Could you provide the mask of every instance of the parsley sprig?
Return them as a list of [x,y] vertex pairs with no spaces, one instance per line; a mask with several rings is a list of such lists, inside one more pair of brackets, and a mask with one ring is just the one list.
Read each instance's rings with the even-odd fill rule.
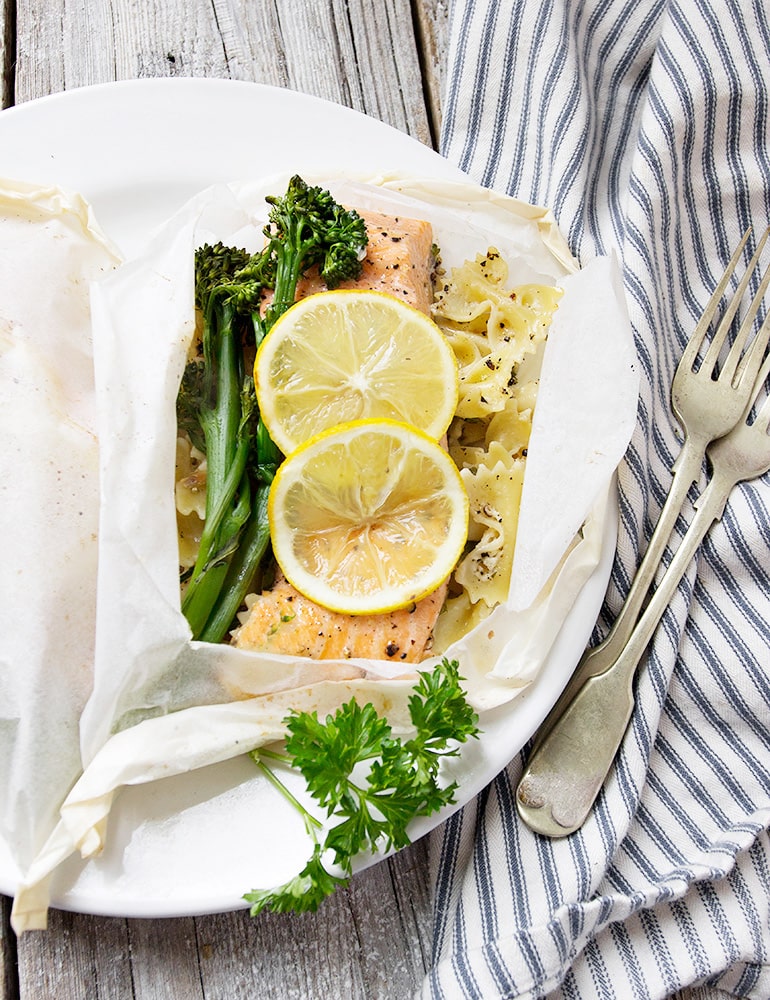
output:
[[[459,745],[479,735],[477,715],[464,697],[457,661],[444,660],[431,671],[422,673],[407,704],[415,734],[405,741],[394,735],[387,719],[379,716],[373,706],[351,700],[321,722],[315,712],[292,712],[286,719],[288,734],[284,754],[262,748],[250,754],[266,776],[300,812],[313,845],[310,858],[297,876],[275,889],[250,891],[243,898],[250,903],[252,916],[267,907],[275,912],[316,910],[323,900],[351,878],[353,858],[362,853],[399,849],[410,843],[407,827],[416,816],[428,815],[453,802],[458,783],[441,784],[438,778],[442,759],[459,755]],[[289,764],[301,770],[309,792],[325,812],[326,821],[323,825],[291,793],[266,761]],[[326,859],[339,869],[340,875],[328,870]]]

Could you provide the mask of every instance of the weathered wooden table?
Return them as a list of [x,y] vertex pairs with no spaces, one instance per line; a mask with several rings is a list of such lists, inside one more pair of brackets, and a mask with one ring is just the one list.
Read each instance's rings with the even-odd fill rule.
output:
[[[212,0],[162,0],[118,0],[72,3],[61,0],[0,0],[0,65],[2,72],[0,103],[6,107],[66,89],[121,79],[168,76],[228,77],[290,88],[346,105],[389,123],[429,146],[437,145],[449,14],[447,0]],[[431,960],[431,907],[427,839],[355,877],[349,888],[329,900],[318,914],[249,916],[247,912],[161,920],[105,918],[51,911],[48,932],[30,932],[17,941],[9,927],[10,900],[3,898],[0,928],[0,1000],[163,1000],[289,998],[385,998],[399,1000],[412,996]],[[716,1000],[713,990],[687,991],[690,1000]]]

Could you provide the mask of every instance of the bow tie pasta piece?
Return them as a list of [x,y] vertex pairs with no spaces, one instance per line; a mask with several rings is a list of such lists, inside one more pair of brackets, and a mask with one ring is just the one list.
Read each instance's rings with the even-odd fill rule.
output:
[[186,570],[191,569],[196,560],[205,517],[206,491],[206,456],[194,446],[187,437],[179,436],[177,440],[175,474],[175,499],[179,544],[179,564],[181,569]]
[[514,458],[498,442],[492,442],[484,462],[474,470],[465,468],[460,473],[468,494],[470,507],[469,540],[475,543],[455,569],[455,580],[462,587],[471,603],[483,601],[490,609],[506,600],[509,587],[525,464],[524,458]]

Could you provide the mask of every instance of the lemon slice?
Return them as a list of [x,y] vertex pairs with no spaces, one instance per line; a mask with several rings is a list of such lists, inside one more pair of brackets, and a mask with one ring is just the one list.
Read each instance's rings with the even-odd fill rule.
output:
[[303,595],[330,610],[354,614],[380,613],[405,607],[434,591],[450,573],[464,548],[468,524],[468,498],[458,470],[450,456],[426,434],[399,421],[376,419],[346,423],[307,440],[282,463],[272,484],[267,511],[275,557],[288,581]]
[[436,440],[445,433],[454,414],[459,396],[458,368],[454,353],[437,325],[424,313],[384,292],[353,289],[318,292],[297,302],[279,318],[259,348],[254,371],[261,416],[274,442],[286,455],[311,436],[333,425],[358,419],[392,418],[417,427]]

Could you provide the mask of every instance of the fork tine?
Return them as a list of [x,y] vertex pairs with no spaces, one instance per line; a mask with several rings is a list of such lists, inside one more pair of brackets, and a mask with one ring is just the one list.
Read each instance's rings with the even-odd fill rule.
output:
[[[750,280],[758,264],[759,258],[767,240],[770,229],[767,229],[758,244],[741,281],[721,321],[718,329],[703,360],[702,369],[706,372],[713,371],[729,330],[743,298]],[[739,359],[770,280],[770,267],[765,273],[761,287],[753,299],[748,313],[744,319],[723,369],[724,377],[732,381]]]
[[725,377],[731,377],[732,385],[736,388],[743,383],[755,380],[770,339],[770,312],[767,313],[749,348],[742,357],[737,356],[736,345],[741,339],[745,340],[758,312],[764,296],[770,284],[770,266],[768,266],[760,286],[744,321],[740,332],[725,364]]
[[717,311],[726,288],[741,258],[743,250],[751,233],[751,228],[748,228],[732,256],[700,319],[687,344],[680,360],[680,366],[683,370],[692,368],[703,342],[705,336]]
[[750,347],[741,361],[738,371],[733,383],[735,387],[746,381],[755,381],[755,389],[763,383],[768,374],[766,362],[763,368],[763,374],[758,374],[761,362],[770,341],[770,311],[765,318]]

